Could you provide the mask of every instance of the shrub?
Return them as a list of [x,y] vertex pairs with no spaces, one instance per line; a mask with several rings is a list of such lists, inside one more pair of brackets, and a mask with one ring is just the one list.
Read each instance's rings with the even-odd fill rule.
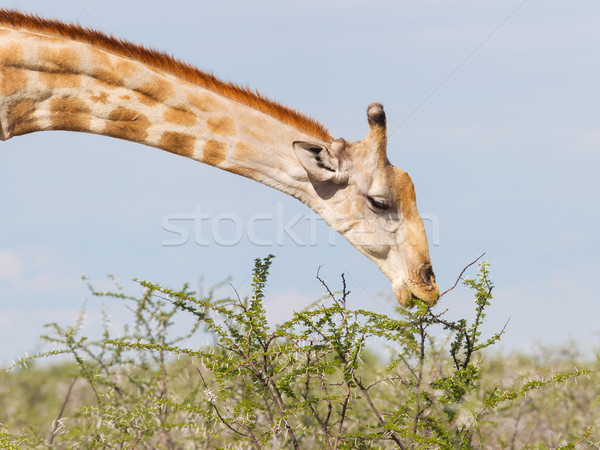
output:
[[[575,369],[527,381],[516,379],[507,387],[501,376],[494,378],[485,372],[486,350],[500,339],[504,330],[485,338],[480,330],[493,297],[488,263],[480,263],[477,278],[462,281],[472,290],[476,301],[474,319],[445,320],[445,312],[420,303],[412,310],[400,309],[396,318],[347,307],[349,293],[343,275],[341,291],[334,294],[318,276],[328,295],[279,326],[269,326],[263,302],[272,256],[255,261],[251,296],[215,299],[214,290],[200,299],[186,287],[178,291],[140,280],[144,292],[139,298],[126,295],[121,291],[93,294],[132,303],[136,318],[118,338],[110,335],[107,317],[103,337],[95,341],[81,335],[81,322],[67,328],[52,323],[53,335],[44,337],[59,349],[22,360],[20,365],[41,357],[69,353],[80,372],[69,385],[66,397],[47,437],[35,426],[16,434],[0,428],[0,444],[72,448],[366,448],[395,446],[401,448],[466,448],[516,445],[515,429],[528,413],[526,398],[591,372]],[[547,445],[574,446],[577,442],[592,441],[583,421],[568,433],[544,439]],[[207,332],[216,343],[198,348],[185,346],[189,338]],[[374,340],[381,341],[391,353],[387,361],[367,350],[368,343]],[[179,313],[195,317],[192,327],[182,333],[175,324]],[[505,419],[516,406],[518,413],[516,427]],[[434,338],[442,328],[449,338],[440,342]],[[501,422],[508,434],[494,428]]]

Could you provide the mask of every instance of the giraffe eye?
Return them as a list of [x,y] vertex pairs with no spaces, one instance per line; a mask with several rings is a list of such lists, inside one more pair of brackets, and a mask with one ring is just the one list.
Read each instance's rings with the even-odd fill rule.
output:
[[390,206],[385,200],[381,199],[376,199],[370,196],[367,196],[367,199],[372,207],[378,210],[382,210],[383,211],[387,210],[391,207]]

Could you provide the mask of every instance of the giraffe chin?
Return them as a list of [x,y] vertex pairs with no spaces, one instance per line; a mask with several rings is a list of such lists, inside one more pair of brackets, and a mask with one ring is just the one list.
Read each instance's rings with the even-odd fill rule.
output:
[[394,294],[399,303],[403,306],[409,308],[413,307],[419,300],[430,305],[435,305],[439,296],[439,292],[437,284],[427,289],[410,288],[403,282],[392,284]]

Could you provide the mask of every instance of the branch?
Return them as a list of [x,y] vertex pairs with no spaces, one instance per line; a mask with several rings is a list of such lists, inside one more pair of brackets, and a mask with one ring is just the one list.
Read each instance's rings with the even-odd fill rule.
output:
[[462,277],[462,276],[467,269],[473,265],[483,257],[486,253],[485,252],[482,254],[476,259],[465,267],[461,272],[453,286],[445,291],[441,294],[439,295],[438,299],[445,295],[447,293],[453,290],[458,284]]

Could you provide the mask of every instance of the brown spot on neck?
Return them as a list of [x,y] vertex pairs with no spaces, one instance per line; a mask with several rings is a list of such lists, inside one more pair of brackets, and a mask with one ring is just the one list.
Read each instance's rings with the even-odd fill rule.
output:
[[120,86],[124,84],[124,79],[121,73],[116,72],[112,66],[111,61],[111,57],[106,52],[100,51],[92,52],[93,58],[93,63],[94,67],[92,73],[92,77],[107,84]]
[[36,118],[34,116],[36,109],[36,103],[30,99],[26,99],[8,105],[7,110],[8,127],[7,128],[7,136],[18,136],[37,131],[39,130]]
[[4,96],[11,95],[26,87],[27,73],[23,68],[24,64],[23,58],[24,54],[22,46],[16,43],[11,43],[0,48],[0,94]]
[[24,69],[10,67],[4,68],[0,71],[0,95],[5,96],[10,96],[26,88],[28,77],[27,71]]
[[193,157],[195,148],[196,137],[192,135],[184,133],[167,131],[163,133],[159,141],[159,147],[173,153],[187,157]]
[[108,93],[104,91],[102,91],[97,95],[95,96],[91,96],[90,99],[91,100],[96,103],[108,104]]
[[103,134],[114,137],[130,140],[136,142],[141,142],[148,137],[148,129],[151,124],[150,120],[143,114],[137,111],[120,106],[110,112],[107,122],[104,129]]
[[45,71],[55,73],[69,73],[67,74],[79,73],[81,59],[79,54],[74,49],[63,47],[56,48],[44,46],[39,48],[38,57],[40,61],[43,61]]
[[58,130],[75,131],[89,131],[91,119],[91,110],[81,99],[75,98],[52,98],[50,101],[50,111],[52,123],[52,129]]
[[127,80],[134,77],[139,71],[138,64],[132,61],[111,55],[100,49],[95,49],[91,52],[94,66],[91,75],[94,78],[104,83],[115,86],[126,86]]
[[57,48],[47,47],[44,46],[39,48],[38,59],[41,64],[39,75],[39,81],[50,89],[72,88],[76,88],[81,85],[82,77],[80,73],[80,64],[81,60],[79,54],[73,49],[61,47]]
[[187,106],[182,104],[175,107],[170,107],[165,111],[164,115],[164,119],[168,122],[180,125],[186,126],[190,126],[194,125],[197,121],[196,117],[193,113]]
[[239,161],[244,161],[248,159],[248,156],[252,149],[248,144],[242,141],[238,141],[235,145],[234,150],[233,157],[234,155],[234,160]]
[[58,73],[39,72],[39,81],[44,84],[47,88],[52,90],[56,89],[69,88],[78,88],[81,84],[82,79],[80,75],[72,74],[62,74]]
[[6,46],[0,47],[0,64],[5,67],[22,67],[24,54],[22,46],[16,43],[11,43]]
[[213,111],[216,109],[215,101],[207,94],[202,95],[194,94],[189,94],[188,99],[189,103],[200,111],[204,112]]
[[235,134],[235,125],[233,121],[230,117],[224,116],[219,117],[212,117],[207,120],[207,127],[210,132],[216,134],[226,136]]
[[214,166],[217,166],[221,163],[226,159],[226,144],[222,142],[214,140],[208,140],[203,147],[203,154],[202,161],[207,164]]
[[143,103],[150,106],[159,103],[163,103],[173,95],[174,90],[172,84],[160,77],[155,77],[152,81],[135,88],[136,94],[138,94],[138,99]]
[[242,141],[238,141],[235,145],[233,151],[233,155],[229,165],[223,169],[231,172],[252,179],[256,179],[256,172],[247,166],[245,165],[248,161],[252,161],[256,156],[251,154],[256,151],[253,147]]

